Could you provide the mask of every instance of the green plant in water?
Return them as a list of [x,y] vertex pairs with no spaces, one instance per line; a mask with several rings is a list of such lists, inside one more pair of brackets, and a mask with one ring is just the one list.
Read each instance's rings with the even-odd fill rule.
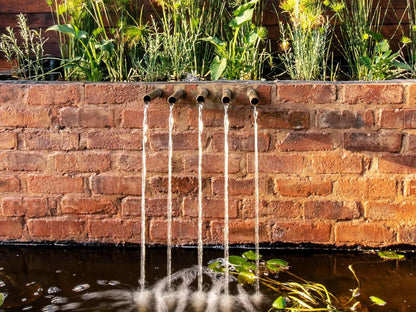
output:
[[[315,80],[320,79],[325,80],[327,76],[327,66],[330,55],[328,51],[332,37],[332,28],[330,18],[325,15],[325,9],[322,1],[316,0],[286,0],[281,3],[280,7],[286,16],[285,22],[280,17],[279,26],[282,38],[280,44],[281,53],[280,58],[285,68],[286,72],[292,79],[303,80]],[[333,72],[330,77],[334,76]]]
[[[249,285],[253,284],[258,280],[263,285],[276,292],[277,296],[272,305],[269,311],[339,311],[358,311],[362,308],[358,299],[360,292],[360,282],[354,270],[352,264],[348,267],[356,280],[357,286],[352,292],[351,296],[348,300],[338,298],[326,288],[323,284],[305,280],[289,271],[289,263],[284,260],[280,259],[263,260],[261,256],[250,250],[242,254],[242,256],[229,256],[228,263],[221,260],[214,261],[208,267],[215,272],[223,273],[226,265],[228,265],[230,274],[236,275],[239,283],[245,285]],[[403,257],[393,252],[385,252],[378,254],[384,259],[398,259]],[[374,305],[384,306],[387,303],[374,295],[369,298]],[[279,274],[284,272],[292,279],[289,281],[279,281]],[[259,259],[259,267],[256,266],[256,259]],[[259,277],[255,274],[259,271]]]
[[0,307],[3,305],[5,297],[3,293],[0,293]]
[[253,0],[242,4],[233,12],[233,17],[228,25],[231,31],[231,35],[229,41],[224,41],[214,36],[211,36],[201,39],[212,44],[216,47],[215,56],[210,66],[210,71],[212,80],[223,78],[230,80],[236,80],[259,79],[262,71],[263,64],[268,56],[264,50],[260,52],[260,43],[267,37],[267,32],[265,28],[260,26],[255,25],[252,21],[256,6],[260,0]]
[[18,32],[21,40],[19,41],[16,36],[13,29],[9,27],[6,28],[6,33],[0,35],[0,51],[3,52],[7,60],[12,66],[14,75],[22,79],[44,80],[45,78],[44,66],[43,65],[45,60],[44,53],[44,45],[47,40],[42,36],[42,32],[31,29],[27,26],[27,17],[23,14],[19,14],[17,17]]

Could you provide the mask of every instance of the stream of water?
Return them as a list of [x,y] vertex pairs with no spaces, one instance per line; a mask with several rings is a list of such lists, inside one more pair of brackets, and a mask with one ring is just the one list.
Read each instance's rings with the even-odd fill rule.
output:
[[203,120],[202,118],[203,102],[198,102],[198,135],[199,133],[198,140],[198,290],[202,292],[203,282],[203,233],[202,229],[203,221],[202,190],[202,160],[203,152],[202,148]]
[[[228,171],[229,151],[228,142],[229,122],[228,113],[229,105],[224,103],[224,261],[228,263],[229,255],[229,212],[228,191],[228,187],[229,183],[228,178]],[[224,272],[224,292],[227,296],[229,292],[229,270],[228,265],[225,265]]]
[[174,105],[170,103],[169,125],[168,162],[168,185],[167,208],[167,220],[168,224],[167,231],[167,276],[169,288],[172,283],[171,277],[172,273],[172,267],[171,263],[172,253],[172,170],[173,148],[173,135],[174,117],[173,113]]

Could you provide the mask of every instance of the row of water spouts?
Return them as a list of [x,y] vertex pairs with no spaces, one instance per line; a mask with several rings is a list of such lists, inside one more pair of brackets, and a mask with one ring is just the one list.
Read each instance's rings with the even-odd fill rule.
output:
[[[147,133],[148,129],[147,122],[148,109],[150,104],[154,99],[162,97],[164,93],[162,89],[156,89],[143,97],[144,105],[143,123],[142,172],[141,223],[141,244],[140,287],[141,291],[145,290],[146,279],[145,274],[146,242],[146,153]],[[173,149],[172,136],[174,123],[173,110],[175,104],[179,100],[185,98],[186,92],[182,89],[178,89],[171,94],[167,99],[170,111],[169,118],[168,161],[168,184],[167,207],[167,221],[168,225],[167,232],[167,271],[168,287],[171,287],[172,281],[172,180],[172,163]],[[210,95],[209,89],[202,89],[196,97],[199,112],[198,141],[198,275],[198,290],[200,293],[203,289],[203,235],[202,226],[203,216],[202,193],[202,158],[203,154],[202,145],[203,123],[202,117],[204,104]],[[224,177],[225,181],[224,186],[224,261],[225,265],[224,280],[224,294],[228,296],[229,290],[229,267],[228,269],[229,246],[228,179],[228,136],[229,128],[228,111],[232,101],[233,93],[230,89],[225,89],[222,93],[221,99],[224,109]],[[247,98],[249,102],[253,107],[254,129],[255,175],[255,249],[256,255],[259,255],[259,189],[258,164],[258,145],[257,106],[260,102],[258,94],[255,89],[249,88],[247,92]],[[259,276],[259,256],[256,259],[257,276]],[[259,281],[257,278],[256,283],[256,292],[259,293]]]

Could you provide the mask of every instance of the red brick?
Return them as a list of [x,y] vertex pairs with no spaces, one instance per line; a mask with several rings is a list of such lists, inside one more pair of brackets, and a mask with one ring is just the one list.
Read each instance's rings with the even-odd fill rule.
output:
[[378,168],[381,173],[409,174],[416,174],[416,155],[386,155],[379,158],[378,163]]
[[375,118],[374,111],[370,110],[364,111],[354,111],[346,110],[338,111],[324,110],[320,110],[317,114],[317,124],[318,128],[343,129],[348,129],[353,128],[357,129],[364,128],[369,128],[375,126]]
[[379,246],[383,246],[393,244],[397,242],[397,230],[391,227],[384,223],[357,223],[344,222],[342,223],[337,223],[335,227],[335,241],[337,245],[354,245]]
[[407,98],[407,104],[411,106],[416,104],[416,85],[414,84],[412,84],[408,86],[407,91],[408,91]]
[[19,110],[7,108],[0,108],[0,124],[4,127],[18,127],[41,128],[48,128],[51,124],[51,119],[49,110],[44,108],[34,108],[23,110]]
[[[166,197],[161,198],[155,197],[157,198],[146,198],[145,204],[146,208],[146,217],[166,217],[168,208],[167,201]],[[141,197],[125,197],[122,201],[122,216],[141,217]],[[172,215],[175,217],[179,215],[180,205],[176,199],[172,199]]]
[[293,222],[278,222],[272,229],[272,242],[308,243],[323,243],[327,244],[330,240],[331,232],[331,225],[327,223]]
[[0,150],[13,149],[15,149],[17,146],[17,137],[16,133],[10,132],[0,132]]
[[100,214],[98,213],[112,214],[116,213],[117,209],[114,201],[113,200],[101,197],[95,197],[65,196],[61,201],[61,208],[62,214]]
[[[172,193],[177,194],[187,193],[195,194],[198,190],[198,181],[197,177],[182,177],[172,176]],[[153,177],[150,181],[151,189],[156,192],[163,193],[168,193],[168,177],[161,176],[163,177],[157,176],[159,177]]]
[[[237,195],[245,196],[254,195],[255,183],[254,179],[229,179],[228,190],[228,194],[231,196],[239,196]],[[212,178],[212,191],[214,195],[224,195],[224,177]],[[259,190],[260,194],[267,194],[267,181],[262,178],[259,182]]]
[[416,180],[412,178],[408,179],[407,179],[405,183],[405,195],[408,196],[415,196],[416,194]]
[[317,104],[332,103],[336,101],[336,85],[332,84],[322,83],[277,83],[277,103],[290,103],[313,104]]
[[0,154],[0,169],[4,170],[15,171],[42,171],[46,170],[47,166],[47,160],[43,154],[39,153],[19,151],[14,151],[12,152],[6,152]]
[[401,150],[402,142],[402,137],[400,133],[385,134],[375,133],[345,133],[344,138],[343,147],[348,150],[357,151],[387,152],[398,152]]
[[[229,132],[228,137],[228,143],[229,151],[238,151],[245,152],[254,151],[254,132]],[[213,151],[218,152],[224,152],[224,132],[215,132],[212,136],[212,147]],[[258,135],[258,152],[264,152],[269,150],[271,139],[269,134],[265,132],[259,132]]]
[[93,193],[98,194],[121,195],[141,195],[141,178],[134,176],[130,177],[124,176],[113,176],[99,175],[91,178],[91,186]]
[[276,144],[277,150],[282,151],[313,151],[330,150],[334,148],[334,139],[331,133],[289,133],[284,139],[283,141]]
[[340,178],[335,185],[336,193],[339,197],[339,199],[346,199],[361,200],[365,198],[375,199],[384,198],[395,198],[397,195],[397,182],[395,179],[383,178],[370,178],[366,179],[358,178]]
[[2,208],[2,215],[8,217],[21,216],[25,216],[29,218],[35,218],[44,217],[50,214],[48,202],[46,198],[40,198],[18,197],[7,197],[3,199]]
[[[198,133],[194,131],[190,132],[173,133],[172,138],[172,145],[174,151],[179,150],[198,150]],[[168,133],[164,132],[162,133],[151,133],[149,140],[151,147],[154,151],[168,150],[169,144],[169,137]],[[203,143],[203,147],[207,144]],[[204,143],[204,137],[203,140]]]
[[416,226],[412,224],[409,225],[403,224],[402,223],[399,229],[399,237],[398,242],[402,244],[411,244],[413,245],[416,241]]
[[304,203],[304,210],[305,218],[312,219],[321,219],[340,220],[357,219],[361,217],[360,208],[358,204],[354,202],[328,201],[308,201]]
[[86,139],[87,140],[86,144],[88,149],[99,149],[122,150],[142,150],[142,131],[125,131],[115,130],[113,131],[96,131],[88,132]]
[[[224,111],[219,109],[209,109],[203,108],[202,116],[203,128],[218,127],[224,128]],[[241,117],[246,115],[245,113],[246,111],[239,107],[238,109],[234,110],[229,110],[228,113],[229,126],[231,129],[236,128],[241,128],[245,126],[245,120]],[[188,109],[188,126],[194,128],[198,128],[199,116],[199,112],[196,106],[192,108]]]
[[[208,154],[204,153],[202,159],[202,173],[224,173],[224,154]],[[184,161],[184,172],[198,172],[198,155],[186,155]],[[228,173],[239,173],[240,171],[241,155],[229,154]]]
[[[247,93],[249,89],[254,89],[257,93],[259,100],[259,105],[263,105],[271,103],[271,96],[272,86],[267,84],[251,84],[246,86],[243,84],[236,84],[232,87],[233,95],[232,106],[243,106],[248,107],[250,106],[249,97],[248,99]],[[239,111],[240,107],[238,107]]]
[[110,242],[115,243],[128,240],[132,238],[138,239],[141,227],[140,221],[128,221],[120,219],[116,219],[111,219],[89,220],[88,225],[88,234],[91,239],[96,239],[111,238]]
[[28,101],[28,105],[57,106],[69,106],[78,104],[81,101],[84,88],[84,85],[81,83],[62,83],[58,84],[54,83],[55,84],[38,84],[29,86]]
[[276,179],[275,182],[275,192],[283,196],[300,197],[307,197],[313,195],[324,196],[328,195],[332,193],[332,183],[329,179],[325,179],[310,177],[312,178],[298,178]]
[[[297,202],[293,201],[262,200],[260,200],[259,205],[259,217],[269,217],[281,219],[295,219],[301,217],[301,204]],[[248,218],[255,218],[255,201],[252,199],[244,199],[242,202],[242,214],[241,216],[243,219]]]
[[9,240],[18,239],[22,237],[23,230],[23,226],[22,222],[20,218],[1,218],[0,221],[0,237],[4,240]]
[[114,127],[114,113],[111,109],[105,108],[83,108],[65,107],[60,110],[59,113],[58,125],[61,127],[76,127],[93,128],[97,128]]
[[122,83],[104,83],[92,84],[85,84],[85,99],[88,104],[120,104],[132,102],[142,102],[143,97],[146,93],[146,86],[142,84]]
[[416,135],[407,135],[407,140],[408,140],[406,148],[406,152],[415,153],[416,153]]
[[18,178],[14,176],[0,176],[0,191],[1,193],[10,192],[16,192],[20,191],[20,182]]
[[52,241],[56,240],[60,241],[77,240],[85,239],[85,221],[81,220],[66,218],[59,218],[53,217],[55,218],[31,219],[27,221],[27,226],[28,230],[31,240],[43,239]]
[[[296,154],[258,154],[259,170],[260,173],[299,173],[303,171],[305,164],[303,156]],[[254,173],[255,165],[255,160],[253,154],[248,154],[247,160],[248,172]]]
[[71,150],[78,149],[79,145],[79,133],[67,132],[63,131],[55,132],[40,131],[38,132],[26,132],[18,136],[22,142],[24,149],[29,150]]
[[364,168],[364,157],[360,155],[350,153],[346,153],[340,154],[337,152],[335,153],[326,153],[323,155],[312,155],[311,167],[313,171],[319,174],[339,174],[344,173],[359,174],[363,172]]
[[381,113],[380,122],[380,126],[384,129],[388,128],[395,129],[416,129],[416,110],[383,110]]
[[101,172],[109,170],[111,164],[110,161],[110,154],[104,154],[89,152],[83,152],[63,153],[55,155],[55,167],[58,172],[63,172],[67,173],[72,172]]
[[262,109],[258,111],[258,127],[261,129],[291,129],[295,130],[310,129],[310,116],[308,111],[280,110]]
[[[137,171],[141,172],[142,168],[142,153],[130,152],[132,153],[124,153],[117,156],[116,160],[117,164],[117,168],[123,171],[132,172],[137,172]],[[168,157],[167,153],[147,153],[146,158],[146,168],[147,172],[168,173]]]
[[[169,118],[169,110],[166,106],[166,109],[162,110],[148,109],[148,115],[147,124],[148,128],[168,128]],[[143,128],[143,110],[131,109],[127,109],[122,111],[122,127],[127,128]]]
[[[183,220],[175,219],[172,223],[172,244],[196,244],[198,237],[198,233],[197,222],[190,220]],[[150,224],[150,243],[154,243],[167,244],[167,235],[168,223],[165,219],[159,220],[153,219]],[[207,237],[206,231],[204,231],[204,237]]]
[[[224,199],[203,198],[202,202],[203,218],[211,218],[220,219],[224,218]],[[183,207],[183,215],[187,217],[198,217],[198,199],[194,198],[185,198]],[[229,200],[229,218],[237,218],[238,200]]]
[[62,176],[58,177],[50,176],[29,176],[27,179],[27,185],[29,193],[50,194],[57,194],[78,193],[82,193],[84,190],[84,181],[82,177],[72,177]]
[[2,82],[1,84],[0,82],[0,103],[16,105],[16,103],[22,103],[24,100],[25,95],[26,95],[28,90],[28,86],[24,84],[8,83],[7,81],[6,83]]
[[[255,232],[255,220],[251,219],[252,220],[231,220],[229,223],[229,244],[245,244],[254,242]],[[211,236],[212,242],[224,244],[224,223],[221,221],[211,221]],[[267,242],[270,240],[266,225],[260,222],[259,227],[259,236],[260,242]]]
[[340,93],[340,100],[345,103],[350,104],[399,104],[403,103],[404,95],[403,84],[387,83],[375,83],[373,84],[353,83],[339,85]]
[[408,201],[404,201],[400,203],[380,202],[367,202],[365,206],[365,214],[366,218],[370,220],[381,221],[397,221],[401,223],[415,223],[416,219],[416,202]]

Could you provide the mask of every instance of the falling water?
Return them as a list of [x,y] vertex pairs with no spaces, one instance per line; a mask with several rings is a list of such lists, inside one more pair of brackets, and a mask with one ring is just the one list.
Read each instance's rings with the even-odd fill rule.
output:
[[171,285],[172,277],[171,279],[172,271],[172,166],[173,146],[172,137],[174,121],[173,112],[174,104],[170,104],[169,125],[169,131],[168,154],[168,182],[167,215],[168,226],[167,231],[167,276],[169,288]]
[[143,292],[145,288],[145,269],[146,247],[145,248],[146,241],[146,209],[145,202],[146,198],[145,194],[146,186],[146,154],[147,132],[148,127],[147,124],[147,113],[149,105],[149,101],[144,103],[143,122],[142,159],[142,183],[141,188],[142,186],[141,193],[141,252],[140,283],[140,287]]
[[229,209],[228,204],[229,206],[228,199],[228,157],[229,152],[228,149],[228,136],[229,126],[228,111],[229,105],[224,103],[224,259],[226,262],[224,274],[225,278],[224,292],[227,296],[229,292],[229,270],[228,266],[229,252]]
[[203,215],[202,206],[202,141],[203,123],[202,116],[203,102],[198,102],[199,116],[199,123],[198,152],[198,291],[202,292],[203,280],[203,253],[202,220]]
[[[255,164],[254,162],[255,168],[255,242],[256,264],[256,276],[259,276],[259,218],[259,184],[258,151],[258,128],[257,119],[258,115],[257,108],[255,107],[253,108],[254,128],[254,144]],[[255,285],[256,289],[256,293],[259,294],[260,283],[258,278],[256,281]]]

